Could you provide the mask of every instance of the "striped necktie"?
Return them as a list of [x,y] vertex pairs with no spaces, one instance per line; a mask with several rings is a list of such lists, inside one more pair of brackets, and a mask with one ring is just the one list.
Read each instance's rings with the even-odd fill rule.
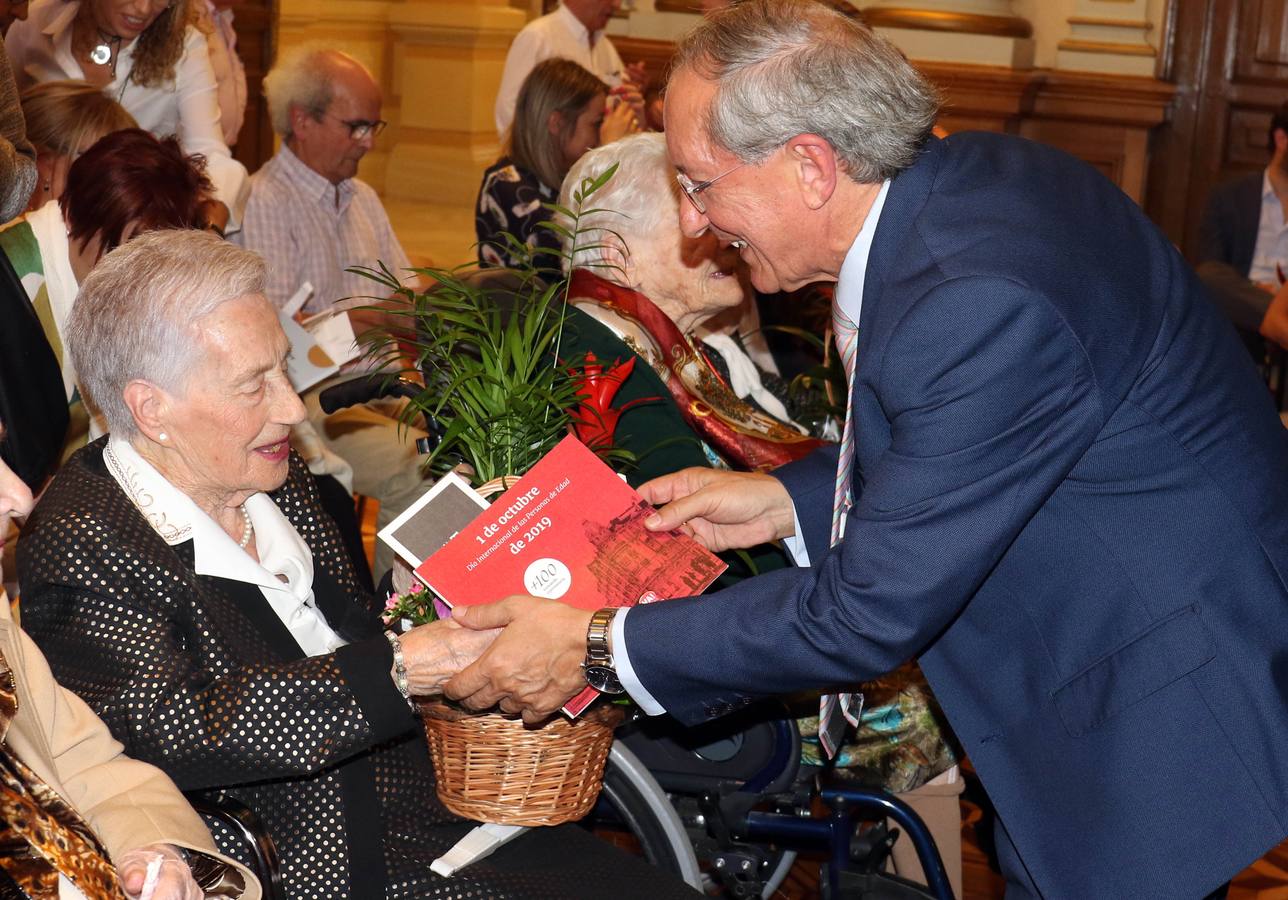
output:
[[[833,320],[834,340],[846,374],[847,396],[846,413],[837,467],[830,546],[834,547],[841,542],[844,533],[846,516],[852,504],[851,487],[854,455],[853,388],[856,368],[858,328],[833,300]],[[821,695],[818,734],[820,744],[829,759],[833,757],[841,743],[847,722],[857,727],[864,695],[853,693]]]

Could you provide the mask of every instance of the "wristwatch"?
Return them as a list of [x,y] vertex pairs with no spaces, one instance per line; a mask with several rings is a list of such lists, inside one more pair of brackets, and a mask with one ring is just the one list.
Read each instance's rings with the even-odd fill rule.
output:
[[624,689],[615,671],[609,644],[609,636],[612,622],[619,608],[603,608],[592,614],[587,632],[587,652],[583,667],[585,679],[590,686],[603,693],[610,694],[624,694]]

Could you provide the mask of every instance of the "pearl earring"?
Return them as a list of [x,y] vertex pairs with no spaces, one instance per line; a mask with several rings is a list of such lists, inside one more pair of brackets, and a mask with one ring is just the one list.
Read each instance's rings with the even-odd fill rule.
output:
[[168,440],[168,435],[163,431],[158,433],[158,441],[164,442]]

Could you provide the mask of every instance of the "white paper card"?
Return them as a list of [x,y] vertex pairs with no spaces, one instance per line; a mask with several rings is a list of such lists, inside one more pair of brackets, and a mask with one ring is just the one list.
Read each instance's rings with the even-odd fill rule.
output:
[[444,545],[461,529],[473,521],[489,504],[465,480],[452,471],[442,477],[422,496],[378,533],[378,537],[414,568]]

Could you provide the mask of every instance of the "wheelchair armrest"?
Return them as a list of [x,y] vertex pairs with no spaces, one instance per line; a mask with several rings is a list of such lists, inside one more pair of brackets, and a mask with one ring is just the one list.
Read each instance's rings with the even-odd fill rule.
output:
[[232,832],[245,848],[251,861],[251,869],[261,883],[263,900],[286,900],[281,878],[278,852],[271,836],[256,813],[245,804],[221,790],[189,791],[184,795],[196,812],[204,818],[221,823]]

